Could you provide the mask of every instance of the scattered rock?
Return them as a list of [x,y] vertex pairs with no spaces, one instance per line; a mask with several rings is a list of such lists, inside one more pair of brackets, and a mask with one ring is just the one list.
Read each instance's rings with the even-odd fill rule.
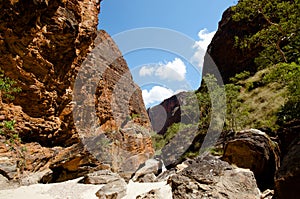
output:
[[134,181],[139,181],[138,179],[145,176],[145,175],[149,174],[153,174],[157,175],[158,173],[159,168],[160,164],[161,163],[157,160],[153,159],[148,159],[150,160],[147,160],[143,166],[139,169],[136,172],[132,179]]
[[258,188],[253,174],[250,170],[246,169],[234,168],[226,162],[222,161],[211,155],[208,155],[203,157],[198,157],[194,160],[191,160],[187,162],[189,166],[181,172],[173,175],[169,178],[168,182],[172,188],[173,198],[176,199],[204,198],[211,199],[217,198],[224,199],[232,198],[255,199],[260,199],[260,193]]
[[280,162],[280,154],[278,145],[270,139],[268,135],[258,130],[252,129],[239,132],[230,140],[225,144],[224,154],[222,159],[230,163],[242,168],[249,168],[254,174],[258,184],[258,186],[262,191],[269,188],[273,189],[274,183],[274,177],[275,171],[279,168]]
[[182,163],[177,165],[176,168],[176,172],[180,172],[189,166],[184,162]]
[[148,174],[141,176],[137,179],[138,182],[143,183],[149,183],[156,182],[156,177],[153,173],[149,173],[151,174]]
[[300,184],[300,136],[298,131],[298,136],[290,146],[287,151],[288,151],[286,155],[284,157],[281,165],[275,176],[275,193],[276,199],[295,199],[299,198],[300,192],[299,186]]
[[101,170],[85,175],[85,176],[80,182],[80,183],[89,184],[94,184],[96,185],[112,183],[113,182],[122,180],[122,179],[119,175],[108,170]]
[[142,194],[136,197],[136,199],[162,199],[166,197],[164,197],[165,195],[165,191],[161,189],[156,189],[152,190],[147,193]]
[[28,176],[23,177],[19,180],[20,185],[25,186],[26,186],[39,183],[43,177],[48,175],[52,174],[52,170],[48,169],[38,172],[33,173],[29,173]]
[[121,180],[113,181],[103,186],[96,194],[96,196],[100,199],[120,199],[126,195],[127,185],[124,179],[119,179]]
[[266,190],[262,193],[261,194],[261,199],[272,199],[274,195],[274,190],[266,189],[268,190]]
[[96,194],[98,198],[103,199],[117,199],[121,198],[126,195],[127,185],[124,179],[119,176],[119,175],[108,170],[101,170],[86,175],[83,179],[79,181],[80,183],[89,184],[99,185],[103,184],[104,186],[99,189]]
[[15,188],[19,185],[15,183],[13,183],[7,179],[7,178],[0,174],[0,190],[10,189]]

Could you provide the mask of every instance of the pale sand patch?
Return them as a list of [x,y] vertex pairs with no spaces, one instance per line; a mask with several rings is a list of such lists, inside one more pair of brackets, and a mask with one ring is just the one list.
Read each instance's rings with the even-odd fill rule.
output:
[[162,182],[152,183],[136,183],[130,180],[128,185],[127,186],[127,195],[121,199],[135,199],[136,197],[137,196],[150,191],[154,189],[160,189],[159,195],[158,198],[161,199],[172,199],[172,195],[171,188],[167,183],[166,181]]
[[[24,186],[14,189],[4,190],[0,190],[0,198],[3,199],[98,199],[95,194],[103,185],[99,185],[81,184],[77,182],[83,178],[76,179],[60,183],[46,184],[37,184],[28,186]],[[154,189],[160,189],[159,195],[159,199],[172,199],[172,195],[171,188],[166,182],[148,183],[137,183],[130,181],[127,187],[127,191],[126,196],[122,199],[135,199],[139,195],[146,193]]]
[[46,184],[38,184],[27,186],[23,186],[16,189],[2,190],[0,192],[0,198],[3,199],[98,199],[95,194],[103,185],[91,185],[76,183],[83,178],[79,178],[77,179],[68,181],[60,183]]

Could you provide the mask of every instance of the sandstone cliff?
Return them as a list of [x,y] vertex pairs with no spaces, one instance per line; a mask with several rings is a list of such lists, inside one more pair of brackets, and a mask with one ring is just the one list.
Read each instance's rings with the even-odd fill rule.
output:
[[235,36],[242,38],[248,34],[257,32],[262,26],[265,22],[260,18],[255,18],[252,22],[240,21],[235,21],[232,19],[233,11],[229,7],[223,14],[221,21],[219,22],[218,29],[211,42],[207,50],[207,54],[204,60],[203,74],[211,73],[211,67],[212,61],[214,62],[221,74],[224,83],[229,83],[229,79],[237,74],[242,72],[246,70],[253,73],[257,71],[257,67],[254,63],[254,59],[259,53],[261,49],[259,46],[255,48],[249,49],[241,49],[235,45]]
[[[147,133],[149,129],[150,123],[145,109],[140,90],[134,83],[126,63],[116,45],[105,31],[97,31],[100,0],[35,0],[29,1],[5,0],[0,3],[0,66],[4,71],[5,76],[15,80],[22,90],[12,102],[5,102],[0,110],[1,120],[16,120],[15,129],[21,139],[20,146],[14,146],[19,155],[14,156],[15,151],[9,151],[9,146],[1,142],[1,152],[0,171],[11,179],[21,176],[25,171],[28,173],[51,169],[50,173],[44,176],[43,181],[60,181],[78,176],[93,170],[104,168],[111,168],[117,171],[133,170],[153,154],[151,139]],[[95,112],[97,117],[96,129],[79,129],[85,132],[79,135],[76,122],[87,121],[88,115],[80,115],[84,118],[73,118],[73,112],[74,104],[78,106],[80,101],[80,96],[96,100],[93,106],[85,107],[85,111]],[[92,77],[89,73],[94,72],[97,67],[103,68],[103,72],[98,79],[89,80],[96,86],[96,97],[86,94],[83,86],[74,93],[74,84],[78,73]],[[17,157],[21,155],[25,162],[27,157],[40,150],[46,152],[46,157],[38,155],[34,162],[28,162],[20,168]],[[109,140],[106,155],[117,158],[110,158],[110,162],[103,162],[101,154],[104,144],[99,142],[99,136],[103,136]],[[96,55],[98,57],[83,72],[80,68],[88,62],[87,57],[91,58]],[[93,142],[93,148],[86,145]],[[78,96],[75,103],[73,96]],[[88,139],[81,143],[83,137]],[[133,119],[132,115],[139,115]],[[33,164],[40,164],[39,168]],[[92,135],[98,138],[93,138],[88,135]],[[31,145],[36,146],[32,150]],[[25,150],[19,150],[22,146]]]

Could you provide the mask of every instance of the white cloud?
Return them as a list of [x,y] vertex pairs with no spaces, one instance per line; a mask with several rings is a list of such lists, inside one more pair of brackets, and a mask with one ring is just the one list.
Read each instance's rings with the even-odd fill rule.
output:
[[174,80],[181,81],[185,80],[186,71],[186,67],[183,61],[179,58],[175,58],[174,60],[165,64],[160,64],[155,73],[155,75],[161,78],[161,79]]
[[207,48],[216,32],[214,31],[209,33],[207,29],[203,29],[198,33],[199,41],[196,41],[194,45],[194,47],[196,50],[195,54],[193,56],[191,61],[201,68],[203,67],[204,58]]
[[140,69],[139,74],[141,77],[146,76],[150,76],[154,73],[155,69],[152,67],[151,67],[144,66]]
[[176,93],[172,90],[164,87],[159,86],[155,86],[150,89],[152,90],[142,90],[142,94],[146,107],[150,107],[148,106],[155,103],[159,103],[163,101],[163,100],[168,98],[174,95]]
[[152,75],[160,78],[160,79],[172,81],[181,81],[185,80],[186,72],[186,66],[183,61],[179,58],[176,58],[172,61],[170,61],[166,63],[160,63],[155,66],[144,66],[139,70],[139,74],[141,77],[146,76],[152,76]]

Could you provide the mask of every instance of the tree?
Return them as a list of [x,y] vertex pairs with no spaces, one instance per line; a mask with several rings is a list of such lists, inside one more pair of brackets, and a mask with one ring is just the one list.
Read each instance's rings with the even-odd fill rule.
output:
[[242,103],[238,100],[239,92],[241,88],[241,86],[237,86],[233,84],[227,84],[225,85],[226,95],[227,113],[227,117],[226,117],[228,121],[227,126],[229,126],[230,130],[232,130],[236,131],[237,129],[237,121],[239,114],[238,108],[240,107]]
[[274,1],[266,0],[240,0],[236,6],[231,9],[234,11],[233,19],[236,21],[244,20],[246,23],[255,20],[263,19],[264,23],[256,33],[246,35],[242,38],[236,38],[236,43],[242,48],[251,48],[260,46],[264,49],[260,52],[260,56],[256,58],[255,62],[263,67],[281,62],[298,62],[300,41],[300,36],[299,32],[300,28],[300,24],[299,20],[300,16],[300,0],[272,0]]

